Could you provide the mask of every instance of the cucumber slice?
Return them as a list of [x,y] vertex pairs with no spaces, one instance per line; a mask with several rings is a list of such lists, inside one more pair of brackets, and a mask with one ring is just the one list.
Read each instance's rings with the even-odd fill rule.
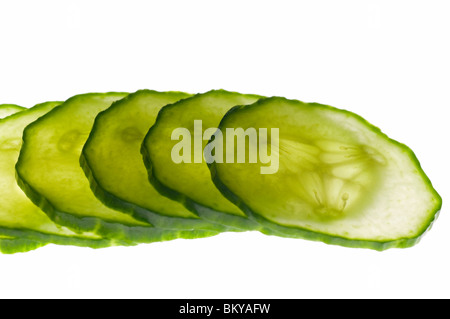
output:
[[12,104],[0,104],[0,119],[4,118],[8,116],[22,111],[26,109],[26,108],[23,107],[18,105]]
[[[264,231],[261,225],[248,219],[240,209],[221,195],[212,182],[209,170],[206,163],[203,159],[203,148],[219,124],[221,119],[230,108],[236,105],[249,104],[258,100],[260,96],[256,95],[244,94],[222,90],[213,90],[163,107],[159,113],[155,123],[148,132],[145,138],[141,149],[151,182],[160,193],[183,204],[189,209],[197,214],[203,219],[244,230],[257,230]],[[186,136],[194,152],[187,157],[186,162],[176,163],[172,158],[172,152],[181,141],[172,138],[172,134],[180,128],[189,130],[190,136]],[[194,129],[194,121],[201,121],[201,129]]]
[[159,111],[163,106],[191,96],[191,94],[179,92],[160,92],[149,90],[141,90],[114,103],[108,108],[97,115],[91,132],[84,146],[80,160],[82,167],[90,181],[92,192],[107,206],[130,214],[139,220],[146,221],[160,228],[226,230],[224,226],[207,222],[188,210],[182,205],[159,194],[149,182],[140,151],[141,145],[145,135],[154,122]]
[[23,134],[23,143],[16,167],[18,183],[27,195],[37,205],[56,223],[78,232],[92,232],[102,237],[131,244],[138,243],[144,243],[181,238],[194,238],[214,235],[218,232],[200,231],[169,231],[153,227],[150,223],[137,220],[129,215],[110,208],[101,203],[91,191],[89,183],[79,163],[82,148],[87,139],[97,114],[110,106],[113,102],[126,97],[129,93],[112,92],[108,93],[97,93],[81,94],[71,98],[26,127]]
[[47,215],[34,205],[17,185],[15,177],[15,165],[19,154],[22,138],[22,132],[27,125],[54,108],[61,102],[46,102],[0,120],[0,236],[2,242],[0,250],[10,253],[24,251],[50,243],[69,245],[86,246],[94,248],[111,246],[112,243],[93,234],[78,234],[56,224],[49,219]]
[[[225,196],[238,205],[250,218],[287,236],[322,241],[326,243],[352,247],[360,247],[382,250],[393,247],[409,247],[417,243],[431,226],[441,208],[442,200],[421,168],[413,152],[406,146],[389,138],[378,129],[357,115],[347,111],[315,103],[310,104],[278,97],[260,100],[252,105],[235,107],[222,119],[218,132],[239,128],[255,128],[258,133],[260,150],[267,146],[270,153],[260,155],[256,163],[220,163],[216,161],[209,164],[214,183]],[[232,139],[216,135],[209,141],[224,152],[232,151]],[[270,167],[278,159],[279,165],[271,174],[261,174],[261,167]],[[279,138],[277,143],[276,132],[278,128]],[[248,155],[250,142],[245,149]],[[243,132],[239,130],[238,135],[242,136]]]

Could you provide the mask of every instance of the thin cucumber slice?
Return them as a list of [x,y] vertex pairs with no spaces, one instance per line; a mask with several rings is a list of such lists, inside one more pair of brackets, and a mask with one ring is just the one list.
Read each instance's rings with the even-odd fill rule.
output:
[[[148,132],[143,142],[141,151],[148,171],[150,181],[160,193],[182,203],[189,209],[199,215],[203,219],[244,230],[262,230],[261,225],[248,219],[239,208],[222,196],[212,182],[207,164],[203,159],[203,149],[209,138],[215,131],[225,113],[233,106],[253,103],[259,99],[258,95],[243,94],[221,90],[213,90],[166,106],[161,109],[155,123]],[[176,153],[191,152],[187,156],[185,161],[173,161],[173,150],[185,139],[190,143],[190,148]],[[191,134],[185,137],[172,136],[180,130]],[[194,123],[199,124],[201,120],[201,129],[194,128]]]
[[56,223],[78,232],[92,232],[104,238],[130,243],[144,243],[181,238],[195,238],[215,235],[218,232],[198,231],[169,231],[153,227],[150,223],[137,220],[128,214],[109,208],[100,202],[91,191],[89,183],[79,163],[82,148],[88,137],[96,116],[114,102],[127,96],[129,93],[112,92],[108,93],[93,93],[77,95],[71,98],[26,127],[23,134],[23,143],[16,167],[18,183],[31,200],[37,205]]
[[[232,152],[233,139],[221,138],[219,132],[241,128],[237,135],[242,138],[247,128],[258,132],[258,143],[254,140],[247,143],[245,150],[248,155],[251,146],[270,150],[259,154],[257,163],[236,163],[212,161],[209,165],[214,183],[225,196],[238,205],[250,218],[287,236],[320,241],[330,244],[379,250],[395,247],[409,247],[417,243],[431,226],[441,208],[442,200],[423,171],[413,152],[406,146],[390,138],[356,114],[321,104],[300,102],[279,97],[274,97],[260,100],[252,105],[235,107],[223,117],[216,136],[209,141],[224,152]],[[262,174],[262,168],[273,167],[272,172]]]
[[89,233],[77,234],[64,227],[57,225],[49,219],[47,215],[34,205],[19,187],[16,182],[15,173],[15,166],[20,150],[23,130],[27,125],[54,108],[62,102],[46,102],[0,120],[0,234],[3,244],[0,244],[2,251],[15,252],[25,251],[33,247],[38,247],[47,243],[53,243],[67,245],[87,246],[94,248],[107,247],[113,245],[111,241],[105,240],[94,234]]
[[27,108],[18,105],[12,104],[0,104],[0,119],[4,118],[8,116],[22,111],[26,109]]
[[82,167],[90,181],[92,192],[107,206],[130,214],[137,219],[146,221],[159,228],[190,229],[225,230],[224,226],[208,222],[200,218],[179,203],[161,195],[148,181],[147,172],[140,151],[141,145],[146,133],[153,124],[161,107],[191,96],[191,94],[179,92],[160,92],[149,90],[140,90],[114,103],[108,108],[97,115],[91,132],[84,146],[80,160]]

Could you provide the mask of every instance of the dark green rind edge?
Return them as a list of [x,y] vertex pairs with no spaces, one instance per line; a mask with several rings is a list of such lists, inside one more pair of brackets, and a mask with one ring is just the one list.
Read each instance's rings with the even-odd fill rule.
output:
[[183,194],[165,186],[165,185],[159,182],[154,176],[153,166],[146,148],[142,143],[141,153],[148,173],[148,178],[150,182],[160,194],[172,200],[177,201],[180,203],[190,211],[201,218],[210,222],[220,224],[227,228],[227,231],[234,231],[238,232],[252,230],[262,230],[262,227],[258,224],[246,218],[217,211],[199,204]]
[[0,253],[5,254],[12,254],[28,252],[37,249],[46,245],[48,243],[44,243],[30,240],[21,238],[17,238],[7,239],[3,238],[1,239],[0,240]]
[[85,247],[94,248],[104,248],[123,244],[117,241],[100,238],[99,239],[80,236],[75,236],[61,235],[49,233],[27,229],[19,229],[4,227],[0,227],[0,234],[12,237],[15,241],[16,239],[27,240],[44,244],[53,244],[71,246]]
[[194,231],[187,230],[183,231],[166,230],[149,226],[150,227],[140,226],[133,226],[115,222],[106,221],[96,217],[80,217],[58,210],[45,198],[39,194],[28,184],[24,180],[16,170],[18,184],[33,203],[43,210],[49,217],[55,223],[66,227],[77,233],[87,232],[91,232],[100,236],[118,245],[127,246],[132,246],[141,243],[147,243],[172,240],[180,238],[189,239],[201,238],[206,237],[210,237],[218,234],[220,232],[198,230]]
[[[191,239],[206,237],[210,237],[218,234],[220,232],[208,231],[179,231],[165,230],[153,227],[137,226],[128,225],[118,222],[108,221],[95,217],[79,217],[69,213],[59,210],[48,200],[33,188],[20,173],[20,169],[23,159],[22,153],[27,144],[29,132],[42,118],[50,117],[61,108],[57,106],[37,120],[28,125],[23,132],[23,141],[22,148],[16,166],[16,179],[19,186],[33,203],[46,213],[51,220],[57,224],[64,226],[77,233],[87,232],[91,232],[103,238],[113,241],[118,245],[128,246],[137,244],[171,240],[180,238]],[[105,94],[109,93],[87,93],[82,96]],[[116,94],[119,92],[110,92]],[[68,100],[78,96],[74,96]]]
[[223,232],[229,229],[222,225],[213,223],[200,219],[175,217],[167,216],[145,208],[135,203],[130,202],[109,192],[102,187],[91,167],[87,150],[90,142],[98,127],[97,123],[102,114],[106,114],[127,101],[135,95],[144,92],[151,92],[171,94],[172,93],[185,93],[171,91],[163,92],[159,92],[151,90],[141,90],[129,95],[123,99],[113,102],[111,106],[98,114],[94,122],[94,124],[89,136],[83,148],[80,158],[80,165],[89,181],[91,189],[94,194],[102,203],[111,208],[133,216],[137,220],[150,223],[156,227],[165,229],[186,230],[199,230],[218,231]]
[[[161,183],[154,173],[154,168],[146,144],[148,143],[153,130],[160,124],[159,120],[163,113],[172,107],[176,107],[178,103],[184,102],[183,101],[179,101],[165,106],[159,111],[154,125],[148,131],[143,141],[141,148],[141,152],[144,163],[147,169],[149,181],[155,188],[159,192],[163,195],[182,204],[189,210],[201,218],[212,222],[219,223],[237,231],[259,231],[265,234],[273,234],[275,231],[262,226],[256,221],[243,217],[216,210],[201,204],[195,201],[186,195],[171,188]],[[232,93],[244,95],[238,92],[227,91],[222,89],[219,89],[193,95],[192,98],[206,94],[210,92],[224,92],[234,94]],[[248,96],[254,96],[259,98],[262,96],[251,94],[244,94]]]
[[[442,206],[442,198],[433,187],[430,180],[421,167],[420,163],[414,153],[408,146],[390,138],[377,127],[373,125],[360,116],[348,110],[340,109],[327,105],[316,103],[305,103],[316,107],[320,107],[328,110],[346,113],[359,121],[376,134],[381,136],[389,142],[394,144],[405,151],[420,173],[431,194],[436,198],[437,204],[430,211],[430,217],[415,237],[407,237],[383,241],[360,239],[356,238],[352,239],[321,232],[314,231],[303,228],[280,225],[267,219],[253,210],[246,204],[244,200],[232,192],[219,178],[216,169],[215,163],[208,164],[213,182],[221,193],[245,212],[249,218],[258,222],[278,232],[278,236],[290,238],[297,238],[322,242],[326,244],[342,246],[352,248],[365,248],[379,251],[383,251],[390,248],[407,248],[416,245],[430,229],[439,216]],[[229,110],[222,119],[219,128],[220,130],[229,116],[243,108],[253,108],[262,103],[271,102],[277,99],[290,102],[299,103],[304,103],[298,100],[289,100],[283,97],[271,97],[261,99],[250,105],[242,105],[236,106]]]

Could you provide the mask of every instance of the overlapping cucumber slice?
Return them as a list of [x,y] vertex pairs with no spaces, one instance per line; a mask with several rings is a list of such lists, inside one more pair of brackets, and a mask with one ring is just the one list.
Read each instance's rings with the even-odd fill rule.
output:
[[179,203],[161,195],[149,182],[147,172],[140,153],[141,145],[146,133],[153,124],[161,107],[191,96],[191,94],[180,92],[160,92],[149,90],[140,90],[113,104],[97,116],[88,139],[84,146],[81,158],[81,163],[84,170],[91,183],[92,192],[107,206],[131,214],[137,219],[147,221],[159,228],[189,229],[226,230],[223,225],[212,223],[202,219]]
[[132,216],[108,207],[95,197],[90,187],[89,182],[80,166],[80,157],[82,149],[89,135],[96,116],[116,101],[126,97],[128,93],[115,92],[103,93],[80,94],[69,99],[26,127],[23,134],[23,143],[16,167],[18,183],[31,200],[37,205],[56,223],[77,232],[90,232],[108,240],[129,244],[144,243],[182,238],[195,238],[216,235],[216,231],[190,230],[166,230],[154,227],[150,223],[138,220]]
[[49,243],[84,246],[95,248],[111,246],[111,241],[102,239],[97,235],[90,233],[76,233],[64,227],[55,224],[48,216],[32,203],[16,183],[15,174],[15,166],[22,142],[22,132],[27,125],[48,112],[58,106],[61,102],[47,102],[35,106],[0,120],[0,246],[0,251],[7,253],[28,251]]
[[[0,252],[5,254],[10,253],[24,252],[36,249],[36,248],[41,247],[46,245],[46,243],[41,243],[28,240],[24,240],[20,238],[16,238],[11,236],[0,235]],[[26,108],[15,104],[0,104],[0,119],[2,119],[16,113],[26,110]]]
[[[203,219],[243,230],[264,230],[262,226],[246,217],[240,209],[228,200],[217,190],[212,181],[208,167],[203,157],[203,149],[210,137],[214,133],[222,118],[229,109],[236,105],[252,104],[262,96],[219,90],[212,90],[166,106],[161,109],[155,123],[148,132],[142,145],[142,153],[149,175],[149,180],[161,194],[180,202]],[[172,155],[174,148],[177,153],[184,153],[185,161],[174,160]],[[176,144],[187,142],[184,150]],[[177,136],[178,132],[190,133],[185,136]]]
[[[257,162],[231,163],[220,163],[212,161],[209,165],[214,182],[223,195],[235,203],[252,219],[288,237],[303,238],[352,247],[363,247],[381,250],[393,247],[409,247],[418,242],[433,223],[441,207],[441,199],[432,186],[412,151],[406,146],[391,139],[375,127],[360,117],[350,112],[314,103],[310,104],[278,97],[260,100],[252,105],[237,106],[227,113],[220,123],[219,132],[224,132],[228,129],[242,128],[236,135],[241,138],[253,128],[258,132],[258,139],[249,141],[244,149],[247,153],[259,147],[268,148],[268,153],[259,154]],[[210,142],[225,153],[233,150],[233,139],[221,138],[212,138]],[[261,167],[273,167],[273,171],[262,174]],[[274,133],[278,138],[272,138]]]

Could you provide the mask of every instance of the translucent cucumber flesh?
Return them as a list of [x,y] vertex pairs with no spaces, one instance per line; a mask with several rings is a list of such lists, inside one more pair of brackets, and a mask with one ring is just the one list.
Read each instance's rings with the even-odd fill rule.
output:
[[90,233],[78,234],[56,224],[43,212],[36,206],[30,200],[18,186],[15,177],[15,166],[20,150],[23,130],[27,125],[54,108],[61,102],[49,102],[38,105],[0,121],[0,237],[3,242],[0,246],[9,247],[7,251],[20,251],[30,246],[30,242],[37,241],[30,247],[36,247],[42,244],[54,242],[62,244],[72,244],[94,247],[107,246],[111,244],[94,234]]
[[[279,145],[268,148],[273,150],[272,158],[279,157],[279,168],[275,174],[260,174],[261,163],[211,163],[215,181],[224,194],[236,201],[241,201],[243,209],[258,219],[268,221],[267,225],[283,230],[290,236],[315,236],[297,230],[326,234],[329,238],[338,237],[353,240],[385,242],[418,237],[430,226],[440,206],[440,197],[433,189],[413,154],[407,147],[392,140],[358,116],[352,113],[317,104],[310,104],[278,98],[271,98],[247,107],[237,108],[228,114],[223,120],[220,127],[223,132],[227,128],[244,127],[269,128],[279,127]],[[228,147],[229,141],[224,141],[223,146]]]
[[[170,139],[172,132],[178,128],[187,128],[191,133],[191,145],[194,145],[195,134],[194,129],[194,121],[202,121],[202,136],[207,128],[217,128],[223,115],[233,106],[253,103],[258,100],[261,96],[241,94],[219,90],[196,95],[193,97],[165,107],[161,111],[156,122],[147,135],[143,145],[144,150],[147,154],[147,159],[150,163],[153,181],[166,189],[167,193],[180,200],[192,201],[199,205],[218,211],[240,216],[245,216],[240,209],[223,197],[213,184],[206,162],[195,163],[193,157],[190,163],[175,163],[171,157],[172,148],[180,141]],[[209,139],[204,139],[202,145],[203,149]]]
[[55,222],[76,231],[93,232],[98,235],[113,240],[117,240],[132,244],[136,242],[149,242],[179,238],[193,238],[214,235],[218,232],[171,232],[157,229],[150,224],[136,219],[129,215],[110,208],[97,199],[91,190],[89,182],[80,166],[80,157],[83,145],[88,137],[96,116],[116,101],[123,98],[129,94],[113,92],[109,93],[95,93],[79,95],[71,98],[27,127],[24,132],[24,141],[17,164],[18,183],[28,196]]
[[0,104],[0,119],[4,118],[8,116],[22,111],[26,109],[26,108],[13,104]]
[[317,140],[307,144],[288,139],[280,138],[278,156],[280,160],[280,168],[276,175],[284,180],[282,191],[290,190],[281,197],[286,198],[287,193],[292,195],[287,202],[299,207],[285,210],[282,214],[277,214],[275,218],[281,219],[286,214],[288,220],[292,210],[298,217],[301,212],[306,220],[315,219],[321,220],[346,215],[350,211],[357,209],[358,203],[363,199],[367,201],[367,195],[372,188],[376,187],[380,167],[385,161],[381,154],[367,147],[346,144],[329,140]]
[[[83,168],[94,184],[93,191],[102,202],[111,207],[130,212],[139,218],[146,220],[158,227],[175,228],[192,228],[223,229],[222,225],[215,225],[202,220],[196,215],[179,203],[161,195],[149,182],[147,173],[140,150],[145,134],[154,123],[161,107],[192,95],[179,92],[161,92],[146,90],[141,90],[115,103],[97,116],[91,133],[83,149]],[[178,217],[183,219],[163,218],[164,217]]]

